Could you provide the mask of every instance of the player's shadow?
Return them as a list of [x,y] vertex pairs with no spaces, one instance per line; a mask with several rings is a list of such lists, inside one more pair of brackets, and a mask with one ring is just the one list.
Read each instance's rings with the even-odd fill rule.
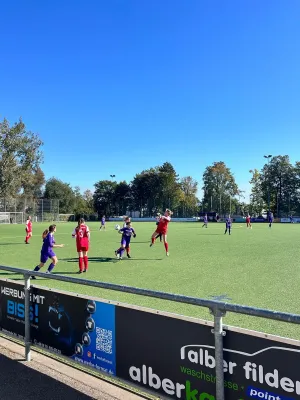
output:
[[224,232],[222,233],[223,232],[219,233],[221,232],[216,233],[212,233],[208,232],[209,233],[205,233],[205,236],[209,235],[207,236],[209,236],[213,235],[211,236],[220,235],[224,235]]
[[[89,262],[111,262],[115,261],[115,258],[109,257],[88,257]],[[62,261],[66,261],[72,263],[78,263],[78,258],[64,258],[66,259],[62,259]]]
[[10,245],[8,246],[15,245],[20,245],[24,246],[26,244],[23,242],[21,243],[0,243],[0,246],[7,246]]

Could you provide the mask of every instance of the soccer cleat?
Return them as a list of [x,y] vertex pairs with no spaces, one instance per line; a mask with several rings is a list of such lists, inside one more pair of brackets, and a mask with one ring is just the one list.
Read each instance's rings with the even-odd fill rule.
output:
[[115,254],[115,256],[118,257],[118,254],[116,249]]
[[85,269],[84,268],[83,273],[86,273],[88,271]]
[[166,256],[168,257],[169,256],[169,252],[166,252]]
[[121,259],[120,254],[118,252],[116,255],[117,259]]
[[49,274],[50,274],[50,272],[48,270],[44,273]]
[[153,243],[150,243],[150,247],[154,246],[153,245]]
[[131,258],[131,256],[128,252],[127,257],[130,258]]
[[122,257],[119,256],[118,259],[121,260],[122,260]]

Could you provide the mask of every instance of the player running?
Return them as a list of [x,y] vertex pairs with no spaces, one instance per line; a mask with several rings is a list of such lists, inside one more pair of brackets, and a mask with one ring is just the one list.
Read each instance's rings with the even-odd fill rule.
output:
[[103,230],[106,230],[106,218],[104,214],[101,219],[101,224],[99,229],[100,231],[103,227]]
[[26,227],[25,229],[26,233],[25,244],[29,244],[29,240],[32,236],[32,225],[31,216],[28,216],[26,222]]
[[246,218],[246,224],[247,228],[248,228],[252,229],[251,218],[249,214],[248,214]]
[[230,236],[231,234],[232,220],[229,214],[227,219],[226,217],[225,223],[226,225],[225,233],[223,234],[227,234],[227,230]]
[[78,225],[74,230],[72,234],[72,238],[76,238],[76,243],[78,255],[79,269],[78,274],[80,274],[84,272],[87,272],[88,268],[88,254],[90,238],[90,232],[88,227],[85,223],[85,219],[81,218],[78,223]]
[[157,237],[157,236],[161,234],[163,239],[166,252],[166,255],[169,256],[169,248],[167,240],[168,225],[171,220],[172,211],[168,209],[167,208],[163,216],[160,216],[156,230],[156,231],[152,234],[150,247],[152,247],[154,244]]
[[[55,243],[54,234],[56,231],[56,225],[50,225],[48,229],[44,231],[42,235],[43,241],[43,243],[41,251],[40,264],[35,267],[34,271],[38,272],[45,264],[50,257],[51,261],[51,262],[46,273],[51,273],[58,261],[57,257],[53,250],[53,248],[61,248],[65,246],[62,244],[59,245]],[[36,279],[36,277],[32,275],[32,279]]]
[[122,236],[121,241],[121,245],[119,249],[115,251],[115,254],[118,259],[121,260],[125,250],[126,248],[127,257],[131,259],[130,250],[130,243],[132,235],[135,239],[136,235],[134,228],[131,225],[131,221],[127,221],[126,226],[122,228],[118,231]]
[[208,228],[208,218],[207,214],[205,214],[204,219],[204,225],[203,223],[202,228],[204,227]]

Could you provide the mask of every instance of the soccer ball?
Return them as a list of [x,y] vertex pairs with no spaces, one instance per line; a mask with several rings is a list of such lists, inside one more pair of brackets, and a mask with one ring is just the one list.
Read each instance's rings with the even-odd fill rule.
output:
[[116,224],[118,225],[115,225],[115,230],[120,230],[120,225]]

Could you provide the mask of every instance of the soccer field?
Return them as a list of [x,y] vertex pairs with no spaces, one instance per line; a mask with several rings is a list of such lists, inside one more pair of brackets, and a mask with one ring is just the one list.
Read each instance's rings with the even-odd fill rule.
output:
[[[120,243],[120,236],[114,229],[114,223],[107,223],[107,231],[99,231],[99,223],[88,223],[91,230],[91,247],[89,255],[89,270],[84,278],[121,284],[211,299],[219,296],[229,302],[288,312],[300,313],[299,302],[299,262],[300,252],[299,245],[300,225],[292,224],[275,224],[270,230],[266,224],[255,224],[252,230],[247,230],[244,225],[237,223],[233,225],[231,237],[224,235],[224,224],[210,223],[208,229],[202,228],[202,223],[171,223],[169,229],[169,245],[170,257],[166,257],[163,244],[157,242],[154,247],[149,248],[149,239],[155,227],[155,223],[133,223],[138,237],[132,240],[131,250],[132,258],[116,261],[114,254]],[[39,263],[42,231],[46,228],[47,224],[33,224],[33,236],[28,247],[24,243],[24,225],[0,225],[0,264],[32,270]],[[122,293],[38,278],[34,284],[115,300],[206,319],[212,319],[207,309]],[[60,261],[53,272],[80,278],[84,275],[76,275],[78,266],[75,242],[71,235],[74,227],[74,223],[62,223],[57,225],[56,242],[65,244],[64,248],[55,250]],[[239,326],[288,337],[300,339],[300,326],[229,313],[224,320],[225,324]],[[2,278],[20,279],[20,276],[0,272]]]

